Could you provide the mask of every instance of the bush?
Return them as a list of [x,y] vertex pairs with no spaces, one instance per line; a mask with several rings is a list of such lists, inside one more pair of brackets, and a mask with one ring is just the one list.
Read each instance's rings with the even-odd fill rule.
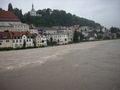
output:
[[13,48],[9,47],[3,47],[5,48],[0,48],[0,51],[6,51],[13,50]]

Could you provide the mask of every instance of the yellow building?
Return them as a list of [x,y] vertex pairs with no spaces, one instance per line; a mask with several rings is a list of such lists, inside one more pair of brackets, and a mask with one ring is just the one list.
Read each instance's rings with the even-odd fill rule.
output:
[[12,37],[10,32],[6,31],[7,32],[0,32],[0,48],[5,48],[12,47]]
[[12,40],[8,39],[4,40],[4,39],[1,40],[0,38],[0,48],[7,48],[12,47]]

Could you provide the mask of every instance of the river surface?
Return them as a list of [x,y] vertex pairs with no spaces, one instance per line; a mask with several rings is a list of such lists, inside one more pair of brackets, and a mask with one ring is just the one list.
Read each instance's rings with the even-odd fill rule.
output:
[[76,44],[67,45],[52,47],[43,48],[31,49],[24,50],[6,51],[0,52],[0,90],[120,90],[120,40],[110,40],[106,41],[102,41],[88,42]]

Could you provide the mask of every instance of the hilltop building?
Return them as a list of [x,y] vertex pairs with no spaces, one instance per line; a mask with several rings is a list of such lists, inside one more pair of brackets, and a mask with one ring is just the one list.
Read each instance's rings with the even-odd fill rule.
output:
[[32,16],[36,16],[37,15],[35,9],[34,10],[34,5],[32,3],[32,8],[30,12],[31,17]]
[[41,16],[39,13],[38,15],[35,9],[34,10],[34,5],[32,3],[32,8],[30,12],[30,15],[33,16]]

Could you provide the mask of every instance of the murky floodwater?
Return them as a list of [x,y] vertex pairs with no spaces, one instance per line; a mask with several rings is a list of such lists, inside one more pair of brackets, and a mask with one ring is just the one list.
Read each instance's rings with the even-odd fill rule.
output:
[[78,44],[61,46],[55,47],[43,48],[27,50],[23,50],[4,52],[0,52],[0,90],[120,90],[120,40],[113,40],[109,41],[91,42],[82,43]]

